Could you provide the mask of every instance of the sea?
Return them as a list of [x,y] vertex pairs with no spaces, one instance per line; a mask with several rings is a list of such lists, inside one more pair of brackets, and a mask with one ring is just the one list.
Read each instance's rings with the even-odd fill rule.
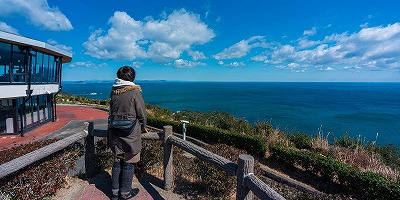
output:
[[[238,118],[246,119],[250,124],[254,125],[260,122],[269,121],[274,127],[287,132],[297,133],[301,132],[311,135],[319,135],[332,141],[335,137],[340,138],[347,133],[354,139],[358,139],[365,144],[370,141],[383,146],[390,144],[400,146],[400,83],[374,82],[197,82],[175,81],[136,81],[142,88],[142,92],[145,102],[154,105],[177,112],[184,110],[204,112],[220,111],[229,113]],[[113,81],[64,81],[62,90],[67,93],[79,96],[85,96],[92,99],[109,99],[110,91]]]

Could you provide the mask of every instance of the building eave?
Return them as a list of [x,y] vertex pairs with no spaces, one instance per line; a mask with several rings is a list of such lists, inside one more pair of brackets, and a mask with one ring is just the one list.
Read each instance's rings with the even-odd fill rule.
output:
[[65,63],[71,62],[72,58],[72,54],[63,50],[48,44],[47,43],[32,39],[28,38],[18,35],[1,31],[0,32],[0,42],[4,42],[23,46],[29,46],[36,50],[49,54],[57,56],[62,56],[62,62]]

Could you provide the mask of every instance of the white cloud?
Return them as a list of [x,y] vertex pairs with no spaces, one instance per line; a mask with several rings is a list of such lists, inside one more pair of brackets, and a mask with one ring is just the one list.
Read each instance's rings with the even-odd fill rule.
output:
[[99,59],[129,60],[140,59],[148,58],[147,57],[145,50],[141,48],[138,42],[144,38],[143,33],[143,23],[132,18],[126,13],[117,11],[109,20],[108,23],[111,24],[111,27],[104,36],[103,34],[103,30],[99,29],[93,32],[88,39],[88,41],[84,42],[83,45],[86,49],[85,55],[86,54]]
[[141,68],[141,65],[142,67],[144,63],[142,62],[132,62],[132,67],[137,68],[137,69]]
[[334,71],[334,68],[330,67],[328,67],[319,69],[321,71]]
[[258,62],[268,60],[269,56],[268,55],[260,54],[262,55],[257,55],[250,58],[253,62],[254,61]]
[[22,0],[0,0],[0,15],[7,16],[10,14],[18,14],[22,15],[27,19],[29,23],[33,24],[35,26],[40,27],[47,30],[56,31],[65,31],[73,29],[73,27],[71,23],[65,15],[55,7],[51,8],[48,4],[47,0],[28,0],[30,1]]
[[205,63],[197,62],[190,61],[181,59],[178,59],[174,61],[174,66],[177,68],[192,68],[196,66],[203,66],[207,65]]
[[73,62],[68,65],[72,68],[77,67],[97,68],[99,68],[108,66],[107,63],[96,64],[90,61],[86,62]]
[[242,62],[233,62],[228,64],[225,66],[234,67],[241,67],[246,65]]
[[153,42],[153,43],[148,49],[148,53],[149,57],[153,59],[154,61],[159,63],[170,62],[171,60],[179,58],[184,48],[180,48],[179,46],[173,46],[167,43],[159,42]]
[[241,58],[245,56],[249,53],[251,49],[259,47],[267,48],[267,44],[265,41],[265,37],[263,36],[254,36],[246,40],[243,40],[225,49],[221,52],[213,56],[215,59],[219,60],[226,59]]
[[115,12],[108,22],[112,26],[106,33],[100,29],[92,33],[88,40],[84,44],[87,54],[96,58],[103,59],[117,59],[122,60],[149,59],[160,63],[173,61],[180,58],[181,54],[185,51],[190,52],[194,60],[205,58],[204,54],[197,51],[191,51],[195,45],[202,45],[208,42],[215,37],[213,30],[209,29],[207,25],[201,21],[199,15],[182,10],[173,11],[170,15],[163,13],[161,20],[156,20],[151,17],[146,17],[144,21],[137,21],[124,12]]
[[309,30],[305,30],[303,33],[304,36],[312,36],[316,34],[317,32],[317,28],[315,27],[313,27]]
[[207,58],[204,54],[203,52],[195,51],[193,51],[189,50],[188,52],[189,56],[191,56],[194,61],[206,59]]
[[361,28],[368,28],[369,24],[368,22],[365,23],[360,25]]
[[218,61],[218,65],[229,67],[233,68],[237,67],[241,67],[246,66],[244,62],[237,62],[237,61],[229,63],[225,63],[222,61]]
[[[200,20],[200,16],[196,14],[190,13],[183,9],[172,12],[162,20],[150,20],[145,23],[143,31],[146,37],[154,42],[150,46],[148,52],[150,56],[156,61],[162,61],[160,62],[168,61],[179,58],[179,57],[183,51],[188,50],[194,45],[202,45],[210,41],[215,35],[213,31],[204,23]],[[168,52],[173,50],[173,53]]]
[[202,44],[206,43],[215,36],[212,30],[208,29],[207,25],[200,21],[200,16],[190,13],[183,9],[173,12],[164,19],[162,20],[152,20],[147,22],[144,26],[144,32],[147,38],[155,40],[159,42],[164,42],[170,44],[178,44],[185,45],[198,44]]
[[14,28],[8,25],[4,22],[0,21],[0,30],[3,31],[10,33],[16,34],[19,35],[18,30],[17,30]]
[[50,38],[47,42],[53,46],[54,46],[69,53],[73,54],[72,49],[73,48],[62,44],[60,44],[56,41],[51,39]]
[[311,41],[306,38],[299,38],[298,40],[299,48],[303,49],[305,48],[309,48],[317,45],[321,43],[320,41]]
[[307,68],[306,66],[303,66],[297,63],[290,63],[286,65],[280,65],[276,66],[276,68],[281,69],[289,70],[295,72],[304,72],[308,69]]
[[[252,58],[253,61],[262,61],[267,64],[276,65],[278,69],[288,69],[292,71],[302,71],[297,69],[295,64],[306,67],[319,66],[323,69],[333,70],[333,66],[348,66],[341,69],[356,69],[379,70],[386,70],[390,69],[395,70],[400,70],[400,23],[396,23],[383,26],[364,28],[357,32],[350,34],[346,32],[339,34],[334,34],[327,36],[322,40],[307,40],[301,37],[296,45],[286,45],[271,43],[272,49]],[[288,63],[295,63],[289,66]],[[303,48],[308,47],[307,50]]]

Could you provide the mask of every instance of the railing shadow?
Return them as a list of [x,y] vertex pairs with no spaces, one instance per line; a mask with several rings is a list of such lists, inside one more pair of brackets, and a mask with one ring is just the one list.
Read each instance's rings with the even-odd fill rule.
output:
[[111,198],[112,194],[111,187],[111,175],[107,172],[103,170],[97,174],[92,178],[88,179],[89,184],[94,184],[96,188],[105,194],[106,196]]
[[156,187],[161,188],[163,187],[163,181],[156,177],[152,175],[145,172],[145,173],[140,174],[138,177],[138,181],[149,194],[153,199],[158,200],[164,200],[164,199],[160,194]]

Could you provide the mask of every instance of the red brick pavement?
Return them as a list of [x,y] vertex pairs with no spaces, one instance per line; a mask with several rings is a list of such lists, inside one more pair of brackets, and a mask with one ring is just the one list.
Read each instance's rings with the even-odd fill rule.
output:
[[87,120],[104,119],[108,118],[108,112],[102,110],[89,107],[85,106],[65,105],[57,105],[56,111],[57,111],[57,122],[48,122],[30,131],[24,133],[24,138],[19,135],[0,135],[0,151],[6,149],[14,147],[23,144],[28,143],[33,141],[44,137],[55,131],[60,129],[66,125],[71,121]]
[[[162,199],[171,200],[180,199],[182,198],[177,196],[179,195],[174,195],[173,193],[162,191],[157,191],[158,194],[152,196],[138,181],[136,177],[135,176],[132,187],[133,185],[134,190],[138,191],[138,193],[132,198],[130,199],[135,200],[145,200]],[[75,200],[106,200],[110,199],[109,195],[110,191],[106,192],[102,189],[98,187],[95,183],[94,183],[87,185],[82,191],[76,194],[75,195],[72,199]],[[154,199],[153,196],[157,196]],[[96,181],[102,181],[100,180],[102,179],[98,180]]]

